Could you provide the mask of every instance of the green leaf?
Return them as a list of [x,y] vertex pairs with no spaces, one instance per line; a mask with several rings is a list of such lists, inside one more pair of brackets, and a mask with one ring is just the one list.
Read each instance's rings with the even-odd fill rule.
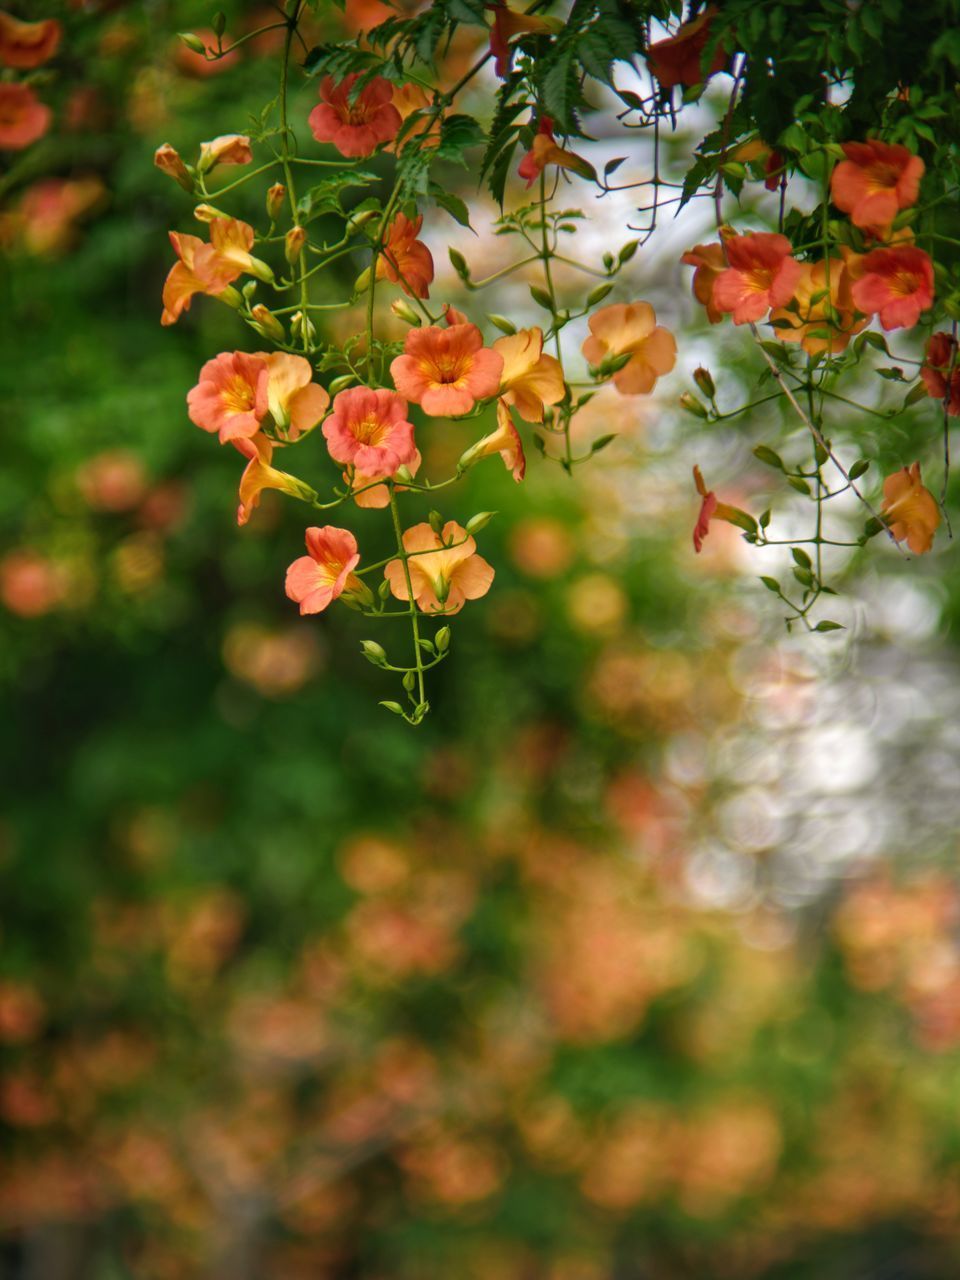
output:
[[606,448],[611,442],[617,438],[616,432],[598,437],[591,446],[590,453],[595,454]]
[[855,461],[849,469],[848,475],[851,480],[856,480],[868,470],[870,465],[870,461],[862,458]]
[[755,447],[753,451],[755,457],[761,462],[776,469],[783,470],[784,466],[782,459],[775,451],[767,446],[761,444]]
[[769,590],[779,595],[781,590],[779,582],[775,578],[761,575],[759,581]]
[[790,550],[796,564],[801,567],[808,570],[812,568],[812,563],[808,554],[800,548],[795,547]]
[[843,625],[831,620],[820,620],[812,630],[823,633],[842,629],[846,629]]
[[431,184],[430,193],[437,204],[452,216],[457,223],[473,231],[469,219],[469,210],[462,198],[451,192],[447,192],[435,184]]

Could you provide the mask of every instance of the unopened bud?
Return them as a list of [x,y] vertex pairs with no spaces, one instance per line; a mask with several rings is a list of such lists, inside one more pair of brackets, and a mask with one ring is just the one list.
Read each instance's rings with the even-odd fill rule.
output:
[[228,219],[230,215],[207,203],[201,203],[195,207],[194,212],[195,219],[208,224],[218,219]]
[[705,420],[709,415],[706,408],[698,398],[690,393],[684,392],[679,399],[679,403],[682,408],[694,416]]
[[272,268],[266,263],[252,256],[246,269],[248,273],[267,283],[273,283],[275,278]]
[[255,294],[258,286],[258,281],[254,280],[249,280],[243,286],[241,292],[245,301],[250,302]]
[[397,318],[413,326],[421,326],[421,318],[411,305],[404,299],[397,299],[391,303],[391,310]]
[[291,332],[296,336],[305,339],[308,345],[312,346],[316,340],[317,334],[316,327],[309,317],[305,315],[300,311],[298,311],[291,316]]
[[267,192],[265,202],[267,215],[271,221],[275,221],[282,211],[286,195],[286,189],[284,185],[279,183],[270,187]]
[[715,383],[709,371],[703,367],[698,367],[693,374],[693,378],[700,391],[711,400],[715,397],[716,391]]
[[599,285],[591,291],[587,298],[587,306],[592,307],[607,297],[614,287],[612,283],[604,283]]
[[354,285],[354,292],[358,294],[365,292],[369,288],[371,281],[371,270],[368,266],[357,278]]
[[345,231],[347,235],[353,234],[375,218],[379,217],[379,211],[374,209],[367,209],[358,212],[350,216],[345,226]]
[[497,313],[488,313],[487,318],[497,328],[502,332],[509,336],[516,334],[517,330],[515,324],[507,318]]
[[259,304],[251,308],[251,316],[257,329],[266,337],[281,343],[286,342],[286,335],[280,322],[266,306]]
[[286,260],[291,265],[295,264],[300,258],[307,236],[305,229],[300,225],[296,225],[287,232],[285,237],[284,248]]
[[356,379],[355,374],[350,373],[341,375],[330,382],[328,389],[329,394],[333,396],[350,386]]
[[476,514],[467,521],[466,528],[467,533],[471,535],[483,529],[493,518],[498,513],[485,511]]
[[239,291],[232,286],[228,286],[215,295],[214,295],[218,301],[227,305],[233,309],[238,310],[242,308],[244,304],[244,300]]
[[394,479],[406,483],[412,482],[414,478],[413,473],[409,470],[408,466],[405,464],[400,466],[394,474]]
[[469,280],[470,272],[468,265],[463,255],[455,249],[450,246],[448,253],[450,262],[457,274],[465,281]]
[[168,142],[158,147],[154,156],[154,162],[155,166],[172,178],[187,192],[192,192],[194,188],[194,180],[190,171],[176,150]]
[[444,652],[449,648],[451,637],[451,632],[449,626],[444,626],[436,633],[435,640],[436,647],[439,652]]
[[361,652],[366,659],[375,665],[380,665],[386,661],[387,657],[386,651],[379,643],[369,640],[361,641]]
[[206,48],[202,40],[195,34],[188,32],[177,33],[180,40],[186,47],[195,53],[202,55],[206,55]]

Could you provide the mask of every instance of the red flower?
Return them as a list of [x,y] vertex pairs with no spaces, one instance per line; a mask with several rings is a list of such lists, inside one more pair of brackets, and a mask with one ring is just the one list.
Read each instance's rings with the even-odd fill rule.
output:
[[40,101],[29,86],[19,83],[6,82],[0,84],[0,150],[20,150],[34,143],[48,131],[53,118],[52,110]]
[[876,249],[862,259],[860,278],[853,283],[852,296],[855,306],[866,315],[878,314],[882,327],[886,330],[903,327],[909,328],[916,324],[922,311],[932,304],[935,290],[933,264],[924,250],[908,245],[903,247]]
[[956,340],[945,331],[931,335],[925,350],[925,362],[920,371],[920,376],[930,397],[942,401],[947,400],[947,381],[949,376],[950,391],[947,411],[950,416],[960,416],[960,361],[958,357]]
[[708,533],[711,519],[720,519],[744,529],[755,527],[751,517],[739,509],[718,501],[715,493],[706,489],[699,467],[694,465],[693,474],[696,488],[702,500],[699,514],[693,533],[693,541],[695,552],[699,554],[702,548],[703,542]]
[[711,5],[698,18],[681,26],[673,36],[651,45],[647,51],[646,60],[649,69],[665,90],[677,85],[692,86],[702,83],[711,75],[723,69],[727,60],[727,54],[720,44],[716,49],[711,64],[705,71],[701,65],[703,53],[710,38],[710,27],[716,11]]
[[61,24],[53,18],[32,22],[22,21],[0,10],[0,64],[19,69],[33,69],[45,63],[55,54],[60,42],[62,31]]
[[496,0],[485,6],[493,10],[494,20],[490,31],[489,44],[490,51],[495,57],[495,74],[502,79],[506,78],[510,70],[512,59],[512,50],[509,41],[518,35],[532,33],[555,32],[561,28],[557,19],[539,17],[510,9],[504,0]]
[[741,236],[731,236],[725,243],[728,268],[719,273],[714,284],[712,301],[717,310],[732,313],[735,324],[760,321],[770,308],[784,306],[791,298],[802,273],[802,266],[790,256],[791,246],[786,236],[770,233],[751,233]]
[[785,157],[776,149],[770,151],[764,163],[765,185],[766,190],[775,191],[780,186],[785,176]]
[[596,175],[589,162],[573,153],[562,148],[556,143],[553,133],[553,122],[551,117],[544,115],[539,118],[538,130],[530,149],[524,156],[518,167],[518,175],[526,180],[528,187],[532,185],[547,164],[555,164],[559,167],[574,171],[581,176],[595,179]]
[[886,144],[878,140],[842,144],[846,159],[837,164],[831,176],[831,196],[838,209],[849,214],[855,226],[883,233],[893,221],[899,211],[914,204],[918,195],[919,183],[925,169],[924,162],[903,146]]
[[309,114],[309,122],[314,138],[319,142],[330,142],[342,155],[352,158],[369,156],[382,144],[390,141],[397,135],[403,119],[393,103],[393,88],[385,78],[375,77],[366,83],[355,98],[350,93],[362,73],[355,72],[336,83],[331,76],[325,76],[320,89],[321,103]]

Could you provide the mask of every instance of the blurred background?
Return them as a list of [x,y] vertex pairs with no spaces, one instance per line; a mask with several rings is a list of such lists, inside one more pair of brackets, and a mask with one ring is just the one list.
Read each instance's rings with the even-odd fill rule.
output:
[[[960,690],[953,625],[960,597],[950,541],[920,563],[881,545],[835,564],[844,632],[791,638],[756,575],[779,563],[719,525],[694,558],[692,462],[730,499],[761,511],[771,484],[750,449],[777,436],[779,413],[708,428],[675,409],[697,363],[712,367],[727,408],[749,398],[759,367],[729,326],[707,332],[677,256],[705,234],[697,211],[667,225],[638,253],[612,300],[651,299],[681,342],[678,367],[650,400],[601,392],[578,421],[583,441],[614,431],[619,439],[571,479],[533,454],[522,486],[494,461],[474,470],[447,515],[497,510],[479,548],[497,569],[493,591],[456,620],[452,658],[434,675],[429,719],[414,731],[376,705],[396,693],[358,652],[371,626],[344,610],[301,620],[283,592],[283,570],[302,550],[304,510],[269,493],[247,528],[234,523],[239,460],[189,423],[184,396],[213,352],[256,344],[228,310],[202,298],[174,329],[158,325],[170,227],[193,231],[189,198],[152,166],[154,147],[168,140],[190,159],[199,140],[242,130],[275,91],[275,32],[221,64],[204,64],[172,36],[210,23],[200,4],[98,2],[12,10],[65,21],[64,45],[44,96],[56,113],[52,133],[2,169],[0,362],[5,408],[0,503],[0,1278],[17,1280],[680,1280],[730,1276],[789,1280],[947,1280],[960,1270],[960,891],[956,870]],[[480,298],[458,292],[446,245],[492,272],[508,249],[488,232],[497,209],[456,170],[478,237],[430,208],[424,224],[439,270],[432,297],[535,323],[524,278]],[[596,221],[579,242],[585,258],[629,238],[630,196],[602,205],[577,181],[568,198]],[[426,473],[446,474],[472,434],[455,424],[426,437]],[[314,37],[340,40],[380,19],[380,5],[346,5]],[[892,467],[937,426],[920,415],[890,425]],[[229,35],[271,22],[271,8],[226,5]],[[301,129],[317,87],[296,77],[291,115]],[[377,512],[355,513],[362,546],[383,536]],[[233,208],[256,218],[264,192],[253,182]],[[482,113],[493,82],[478,81],[472,106]],[[777,492],[776,517],[793,529],[790,504]],[[365,264],[347,262],[342,291]]]

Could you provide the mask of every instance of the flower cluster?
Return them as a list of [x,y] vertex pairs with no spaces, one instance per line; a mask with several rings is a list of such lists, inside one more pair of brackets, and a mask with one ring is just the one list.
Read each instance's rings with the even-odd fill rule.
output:
[[[48,132],[53,119],[53,111],[41,99],[28,79],[5,78],[0,81],[0,151],[13,152],[20,151],[36,142]],[[62,34],[61,24],[53,18],[25,22],[4,11],[0,11],[0,66],[14,72],[31,72],[47,64],[57,54]]]

